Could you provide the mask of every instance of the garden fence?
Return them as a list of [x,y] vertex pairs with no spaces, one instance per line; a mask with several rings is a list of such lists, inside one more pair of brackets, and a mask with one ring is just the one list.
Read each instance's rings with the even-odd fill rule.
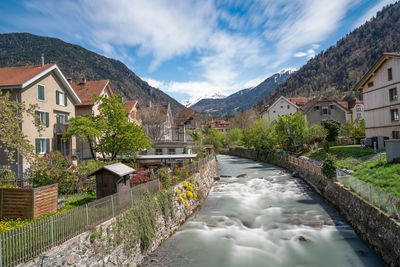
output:
[[350,189],[372,205],[379,208],[398,220],[400,220],[400,198],[394,195],[384,191],[349,174],[341,170],[337,170],[337,181],[344,186]]
[[[372,205],[382,210],[391,215],[394,219],[400,220],[400,198],[394,195],[384,191],[349,174],[341,170],[337,170],[336,175],[336,180],[341,184],[354,192],[366,201]],[[295,157],[290,155],[282,157],[284,160],[299,167],[322,176],[324,176],[322,173],[322,166],[316,164],[309,160]]]
[[123,191],[89,203],[83,206],[44,218],[32,222],[24,226],[0,233],[0,267],[14,266],[29,260],[39,255],[45,251],[64,242],[73,237],[87,230],[91,227],[106,221],[114,217],[133,206],[135,202],[143,196],[145,192],[149,192],[154,195],[159,191],[160,185],[159,180],[155,180],[134,187],[129,190]]

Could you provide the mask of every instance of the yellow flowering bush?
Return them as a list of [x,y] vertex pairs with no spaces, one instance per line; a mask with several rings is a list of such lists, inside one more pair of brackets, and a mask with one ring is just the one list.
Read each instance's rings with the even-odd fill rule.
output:
[[182,183],[182,187],[181,187],[176,190],[176,194],[178,197],[178,202],[182,204],[184,204],[185,207],[189,207],[191,203],[191,201],[197,198],[197,191],[199,188],[197,183],[193,184],[193,182],[191,181],[189,182],[185,181]]
[[32,220],[26,220],[19,218],[15,219],[5,218],[0,220],[0,233],[2,233],[8,231],[9,231],[18,227],[21,227],[28,224],[32,222]]

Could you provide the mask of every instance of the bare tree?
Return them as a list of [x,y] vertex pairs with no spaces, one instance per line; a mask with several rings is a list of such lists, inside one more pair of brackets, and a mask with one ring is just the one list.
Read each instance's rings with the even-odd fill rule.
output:
[[146,107],[140,110],[140,116],[142,120],[142,124],[145,130],[145,132],[154,142],[162,140],[165,134],[166,129],[167,117],[167,111],[163,106],[159,105],[153,105],[150,107]]
[[250,110],[244,111],[243,110],[239,113],[234,116],[231,120],[231,128],[235,128],[246,129],[250,128],[251,124],[257,119],[259,118],[259,117],[255,110],[251,109]]

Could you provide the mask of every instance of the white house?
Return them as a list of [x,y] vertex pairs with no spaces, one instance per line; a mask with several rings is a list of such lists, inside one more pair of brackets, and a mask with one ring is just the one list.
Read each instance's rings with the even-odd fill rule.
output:
[[266,107],[264,111],[262,113],[262,117],[267,119],[271,121],[274,120],[278,120],[279,116],[277,115],[295,114],[300,108],[295,104],[290,101],[290,100],[283,96],[281,96],[275,101],[270,105]]

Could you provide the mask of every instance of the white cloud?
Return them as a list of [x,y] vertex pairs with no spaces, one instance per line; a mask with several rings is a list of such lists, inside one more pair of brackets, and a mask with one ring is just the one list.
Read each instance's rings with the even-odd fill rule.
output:
[[380,0],[378,3],[371,8],[360,18],[359,18],[353,26],[354,29],[357,28],[374,17],[375,17],[376,13],[382,9],[383,7],[396,2],[397,0]]
[[304,52],[298,52],[294,54],[294,57],[305,57],[309,58],[309,59],[314,57],[316,53],[314,49],[312,48]]

